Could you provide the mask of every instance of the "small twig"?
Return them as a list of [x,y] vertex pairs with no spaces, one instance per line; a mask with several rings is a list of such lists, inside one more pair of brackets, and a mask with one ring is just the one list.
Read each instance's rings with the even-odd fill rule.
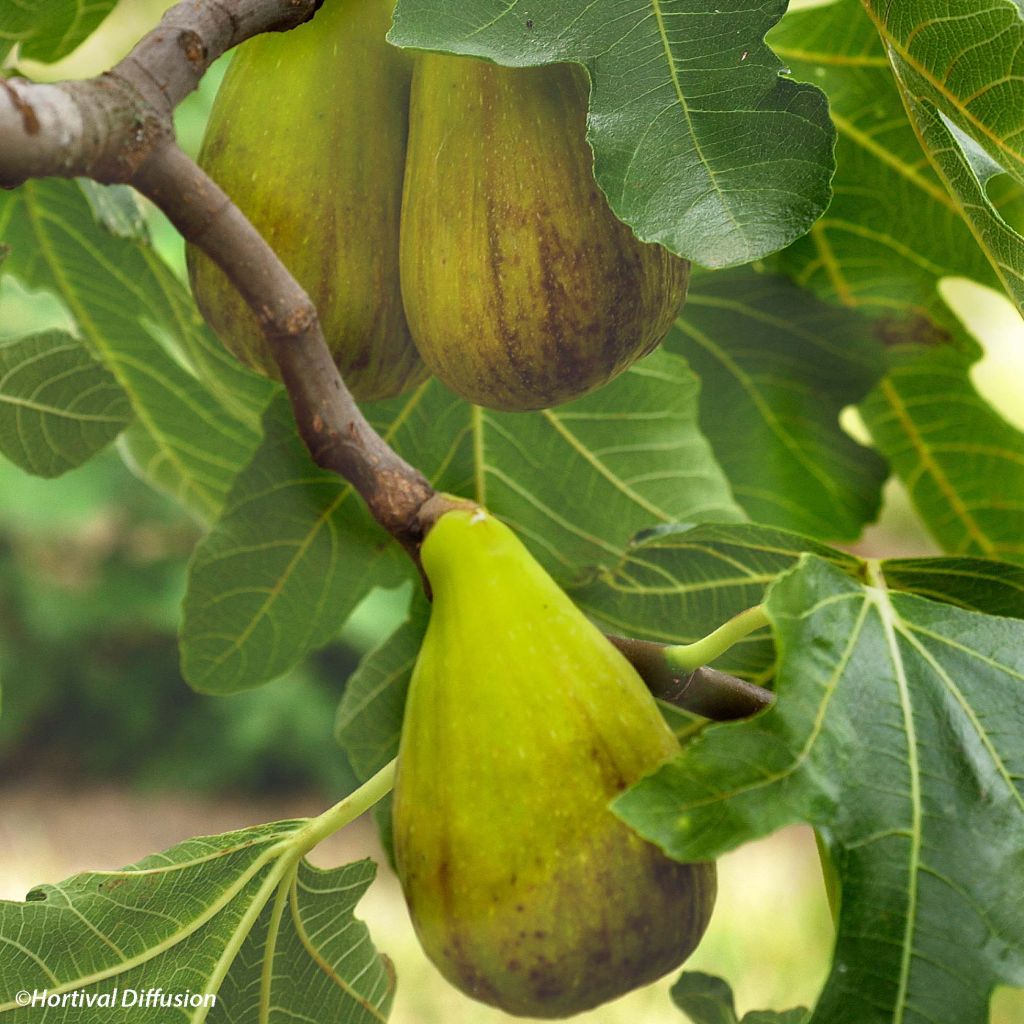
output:
[[775,702],[771,691],[718,670],[704,666],[689,670],[679,670],[671,665],[665,653],[674,650],[670,645],[624,637],[609,635],[609,639],[631,662],[654,696],[683,709],[719,721],[730,721],[760,713]]

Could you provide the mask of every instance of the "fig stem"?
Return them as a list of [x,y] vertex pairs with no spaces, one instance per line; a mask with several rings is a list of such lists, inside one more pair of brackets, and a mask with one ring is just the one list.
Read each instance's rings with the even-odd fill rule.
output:
[[311,820],[304,830],[297,854],[303,856],[319,843],[359,817],[387,795],[393,789],[396,773],[397,759],[393,759],[366,782],[329,809]]
[[656,698],[688,711],[716,721],[731,721],[757,714],[773,704],[774,696],[771,691],[719,670],[704,666],[689,670],[679,670],[671,665],[666,655],[676,648],[656,642],[609,635],[608,639],[626,656]]
[[668,646],[665,650],[665,659],[670,668],[678,672],[693,671],[706,663],[714,660],[726,652],[738,642],[757,630],[769,626],[769,620],[763,606],[759,605],[741,612],[706,636],[692,643]]

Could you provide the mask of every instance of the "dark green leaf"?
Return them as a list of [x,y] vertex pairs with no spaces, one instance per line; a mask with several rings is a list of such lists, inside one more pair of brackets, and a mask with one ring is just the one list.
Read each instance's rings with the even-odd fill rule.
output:
[[382,768],[397,754],[407,689],[429,617],[429,604],[420,592],[414,596],[409,619],[363,658],[356,672],[349,678],[338,712],[335,734],[358,777],[365,781]]
[[20,56],[49,63],[56,61],[71,52],[92,33],[116,5],[117,0],[35,0],[31,3],[13,1],[0,5],[0,62],[7,55],[13,46],[20,45]]
[[[415,591],[408,620],[375,648],[366,654],[348,681],[339,707],[335,725],[335,736],[345,753],[358,779],[366,781],[398,754],[407,690],[429,617],[429,604],[421,591]],[[373,814],[383,846],[394,867],[391,795],[374,806]]]
[[511,5],[503,0],[467,0],[455,6],[445,0],[400,0],[390,38],[399,45],[478,56],[512,67],[572,61],[584,65],[593,82],[588,137],[595,151],[595,174],[614,211],[644,240],[657,242],[704,265],[717,267],[746,263],[777,250],[806,232],[827,204],[834,134],[822,95],[814,88],[780,77],[781,65],[762,39],[786,8],[785,0],[750,5],[744,0],[670,1],[624,8],[612,0],[600,0],[583,6],[570,0]]
[[681,859],[705,859],[793,822],[809,822],[823,832],[842,885],[834,966],[812,1018],[816,1024],[956,1021],[960,1024],[985,1024],[994,986],[1024,984],[1024,922],[1019,881],[1024,873],[1024,625],[1018,620],[990,617],[890,591],[877,573],[865,586],[819,558],[809,556],[772,588],[767,605],[779,648],[778,699],[772,710],[746,722],[706,728],[677,758],[627,792],[614,806],[642,834]]
[[860,407],[876,445],[906,485],[917,511],[938,543],[951,554],[1024,561],[1024,434],[1001,418],[978,394],[969,378],[970,358],[948,346],[929,348],[902,346],[890,353],[890,373]]
[[811,1017],[810,1011],[803,1008],[794,1008],[786,1011],[752,1011],[745,1014],[742,1020],[742,1024],[809,1024]]
[[[1000,282],[961,216],[960,208],[923,156],[917,136],[910,125],[884,49],[859,0],[837,0],[832,4],[787,15],[770,37],[771,46],[788,62],[796,77],[814,82],[826,90],[838,134],[833,202],[809,234],[792,246],[780,257],[780,266],[800,283],[822,297],[865,311],[877,320],[877,334],[884,342],[955,340],[966,352],[978,350],[937,290],[942,278],[960,276],[997,288]],[[888,6],[897,13],[901,3]]]
[[738,1024],[733,995],[730,986],[724,981],[716,977],[697,972],[684,972],[672,987],[671,992],[672,1001],[696,1024]]
[[[839,0],[835,4],[787,16],[771,40],[799,75],[812,77],[828,90],[839,135],[834,203],[808,237],[787,250],[780,263],[812,291],[874,315],[878,336],[892,348],[893,371],[863,406],[877,447],[909,486],[917,509],[936,538],[949,552],[1016,558],[1024,505],[1020,466],[1022,436],[982,402],[966,376],[980,349],[940,296],[939,284],[946,277],[964,277],[998,289],[1002,283],[969,227],[962,218],[962,201],[951,196],[922,153],[920,143],[907,117],[886,53],[871,22],[855,0]],[[916,0],[908,5],[885,5],[887,16],[901,25],[925,8]],[[1022,270],[1000,241],[986,242],[995,261]],[[947,18],[921,24],[923,35],[953,31]],[[973,1],[967,10],[968,36],[981,30]],[[941,159],[969,159],[963,147]],[[960,65],[959,74],[977,57],[975,53]],[[1010,42],[1014,32],[1008,30],[1001,42]],[[993,12],[994,25],[1006,12]]]
[[910,592],[930,599],[989,614],[1024,619],[1024,568],[999,561],[971,558],[916,558],[912,559],[890,559],[883,562],[882,567],[888,586],[892,589]]
[[[796,533],[752,524],[663,527],[642,533],[620,563],[570,591],[574,600],[612,632],[667,643],[690,643],[706,635],[733,616],[761,602],[769,585],[781,574],[793,568],[805,552],[827,560],[856,579],[863,576],[866,564],[853,556]],[[888,559],[879,563],[889,587],[988,614],[1024,618],[1024,570],[1008,563],[971,558]],[[776,652],[770,638],[764,630],[747,637],[715,662],[717,668],[764,682],[772,672]]]
[[730,481],[736,499],[754,521],[832,540],[854,540],[877,514],[887,468],[877,454],[853,441],[838,425],[841,409],[862,399],[884,373],[884,355],[866,317],[824,304],[784,279],[744,270],[698,276],[667,346],[683,355],[702,382],[701,427]]
[[[684,972],[671,989],[672,1000],[695,1024],[740,1024],[735,1009],[732,991],[727,983],[716,977],[696,972]],[[742,1024],[805,1024],[810,1012],[802,1008],[785,1011],[751,1011],[743,1017]]]
[[[660,351],[642,361],[606,387],[578,401],[533,414],[502,414],[457,403],[454,412],[463,432],[462,461],[449,465],[437,480],[439,487],[473,497],[510,523],[554,576],[564,582],[576,580],[584,567],[612,564],[623,555],[633,534],[654,523],[736,520],[741,518],[723,474],[698,426],[698,384],[681,359]],[[431,459],[419,457],[419,444],[403,450],[417,466],[439,465]],[[442,397],[450,410],[452,397],[446,393]]]
[[[809,550],[854,573],[860,563],[853,557],[795,533],[754,525],[669,526],[642,534],[618,566],[570,592],[575,601],[613,632],[639,638],[671,643],[690,643],[704,636],[735,615],[762,602],[767,587]],[[773,644],[766,631],[757,631],[738,644],[714,664],[717,668],[748,678],[766,679],[771,673],[775,657]]]
[[[201,1018],[213,1024],[250,1024],[255,1020],[283,1018],[366,1024],[385,1021],[395,987],[388,963],[374,950],[366,927],[353,916],[353,909],[375,875],[375,865],[368,860],[324,872],[302,861],[304,819],[256,827],[223,835],[190,840],[120,871],[93,872],[32,891],[26,903],[0,902],[0,1013],[13,1024],[44,1018],[62,1024],[115,1024],[129,1016],[144,1023],[184,1020],[187,1010],[124,1004],[133,994],[161,988],[165,994],[215,995],[216,1006]],[[78,991],[81,999],[109,993],[114,1005],[46,1009],[18,1004],[18,991],[47,992],[52,998]]]
[[914,95],[911,85],[900,79],[908,113],[916,126],[922,147],[953,198],[1011,299],[1020,310],[1024,310],[1024,238],[1003,219],[986,192],[986,184],[1002,171],[972,139],[963,133],[930,103]]
[[0,451],[26,471],[42,477],[55,477],[87,461],[118,435],[133,418],[127,397],[112,375],[74,338],[62,332],[52,331],[0,343]]

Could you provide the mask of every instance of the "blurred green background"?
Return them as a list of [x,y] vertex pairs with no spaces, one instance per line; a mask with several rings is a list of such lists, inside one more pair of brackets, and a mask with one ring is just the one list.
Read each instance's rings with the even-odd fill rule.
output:
[[[88,465],[56,481],[36,480],[0,459],[0,677],[4,685],[0,735],[0,898],[20,898],[28,887],[87,867],[112,867],[188,836],[316,810],[351,789],[356,781],[332,737],[335,709],[347,676],[365,650],[398,624],[408,600],[408,590],[371,594],[336,642],[282,681],[226,700],[196,696],[178,672],[176,635],[187,560],[201,530],[186,514],[134,478],[113,449]],[[811,1003],[827,972],[832,933],[812,837],[807,829],[792,829],[729,855],[721,864],[721,894],[709,935],[689,966],[725,976],[734,985],[740,1009]],[[467,1000],[441,981],[416,946],[394,876],[385,869],[361,908],[379,944],[398,964],[400,984],[394,1019],[399,1024],[494,1024],[511,1018]],[[986,357],[975,370],[975,381],[1007,418],[1024,428],[1019,382],[1024,380],[1024,327],[1007,300],[967,282],[946,282],[945,295],[985,343]],[[20,65],[30,77],[48,80],[89,76],[111,65],[158,19],[170,0],[124,0],[97,34],[58,66]],[[934,552],[898,486],[888,486],[884,514],[857,546],[867,554]],[[0,338],[70,322],[58,301],[0,278]],[[578,1019],[603,1024],[680,1021],[666,996],[669,979]],[[224,64],[223,60],[178,111],[178,131],[185,148],[195,153]],[[326,864],[378,852],[371,827],[363,823],[316,852],[313,860]],[[182,241],[158,211],[148,209],[153,240],[170,264],[184,274]],[[998,994],[991,1019],[997,1024],[1024,1023],[1024,992]],[[856,435],[858,419],[851,410],[844,422]]]

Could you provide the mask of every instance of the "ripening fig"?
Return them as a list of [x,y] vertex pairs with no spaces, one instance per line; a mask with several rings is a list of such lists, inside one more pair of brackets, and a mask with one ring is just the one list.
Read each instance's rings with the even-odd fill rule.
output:
[[613,214],[594,177],[592,153],[585,137],[588,88],[583,70],[571,65],[508,69],[474,59],[422,53],[415,61],[401,231],[401,282],[406,313],[414,341],[431,371],[461,396],[487,407],[513,411],[547,407],[578,397],[606,383],[663,340],[685,296],[690,264],[657,245],[640,242]]
[[[348,386],[358,399],[393,397],[427,376],[410,338],[401,303],[398,263],[399,228],[411,70],[410,58],[385,42],[394,0],[327,0],[311,22],[288,32],[261,35],[240,46],[217,94],[198,162],[241,208],[311,297],[318,310],[327,342]],[[188,248],[190,278],[200,309],[227,348],[253,369],[274,377],[278,371],[255,317],[216,265],[196,248]]]
[[468,995],[517,1015],[563,1017],[588,1009],[662,976],[683,961],[697,945],[709,920],[717,887],[713,863],[678,863],[638,836],[611,812],[609,802],[621,791],[679,751],[677,742],[635,670],[573,604],[506,526],[481,509],[461,508],[442,514],[422,545],[422,564],[434,592],[431,618],[411,680],[401,741],[394,801],[395,859],[414,926],[425,951],[444,976]]

